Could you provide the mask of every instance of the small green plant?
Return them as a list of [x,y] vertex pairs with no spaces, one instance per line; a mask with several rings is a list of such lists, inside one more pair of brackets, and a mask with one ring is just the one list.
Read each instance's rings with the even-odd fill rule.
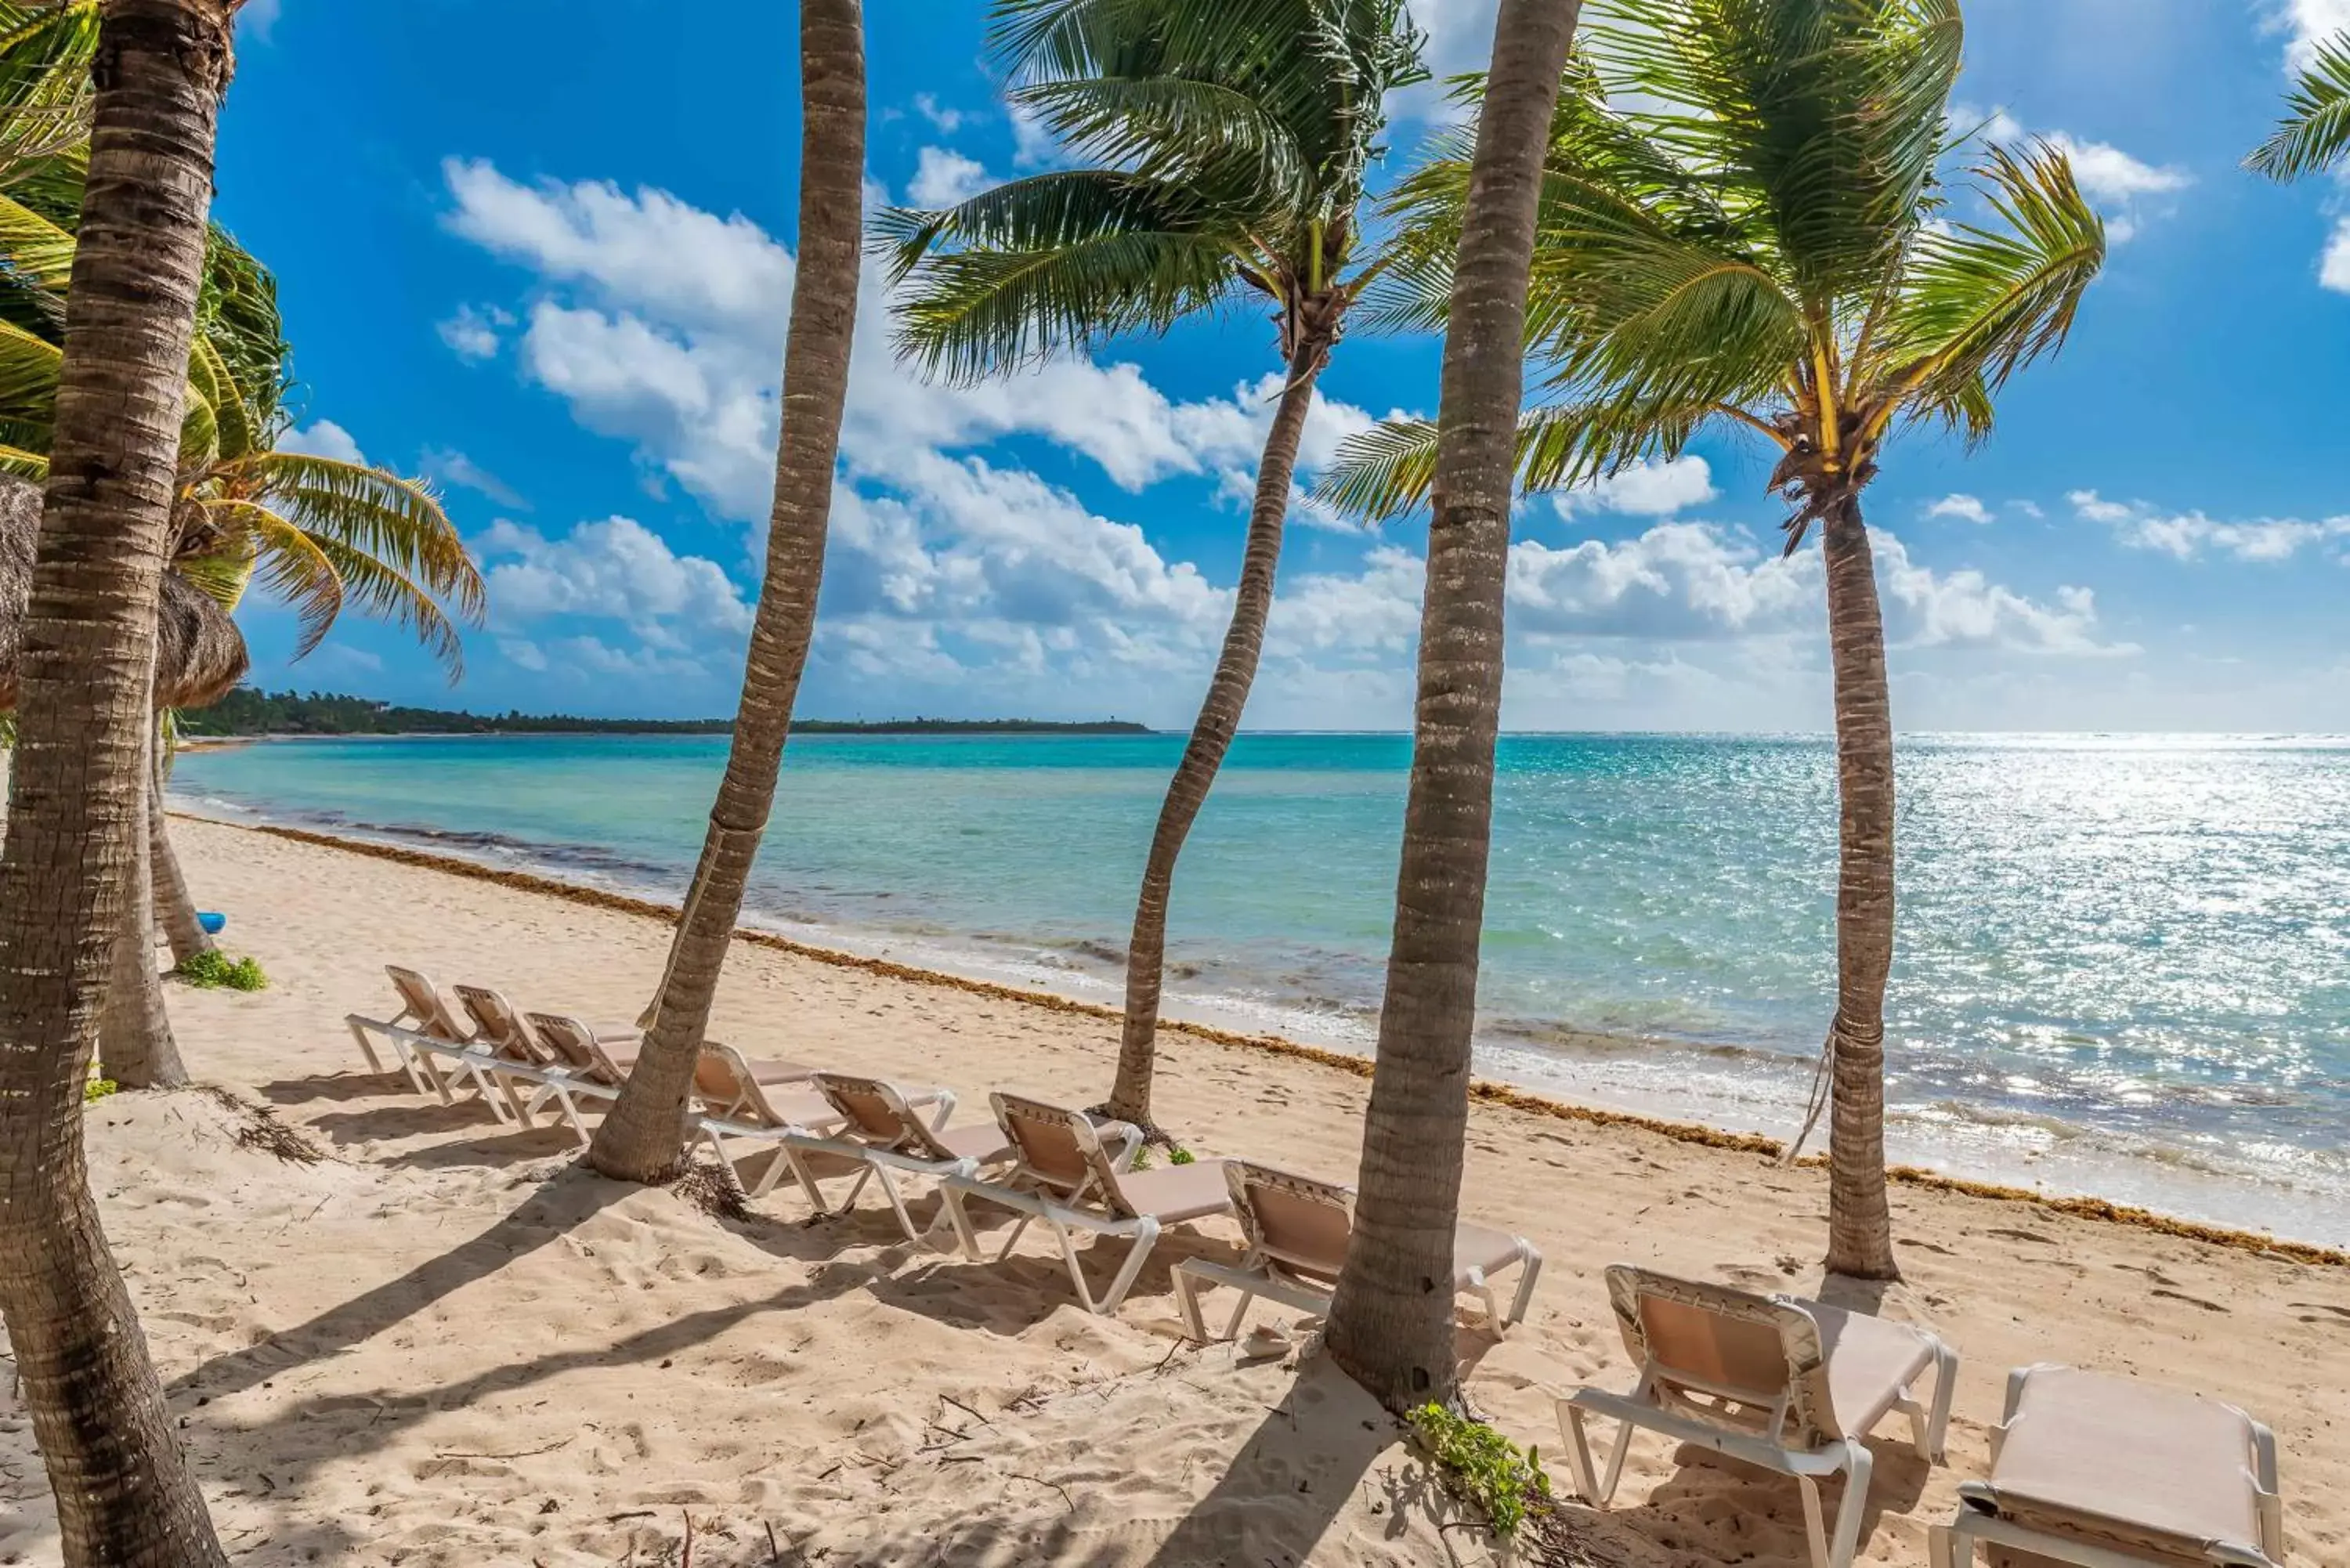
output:
[[1411,1412],[1409,1420],[1412,1431],[1455,1496],[1476,1506],[1496,1533],[1505,1538],[1514,1537],[1534,1510],[1547,1503],[1551,1496],[1549,1481],[1540,1466],[1537,1448],[1520,1449],[1490,1425],[1431,1402]]
[[1178,1146],[1170,1151],[1170,1161],[1171,1165],[1181,1166],[1195,1163],[1196,1156],[1187,1148]]
[[176,967],[174,973],[188,984],[198,989],[229,989],[247,992],[264,990],[268,983],[256,960],[250,955],[234,960],[214,949],[192,954]]
[[85,1085],[85,1104],[92,1103],[118,1093],[120,1086],[116,1081],[100,1077],[92,1077]]

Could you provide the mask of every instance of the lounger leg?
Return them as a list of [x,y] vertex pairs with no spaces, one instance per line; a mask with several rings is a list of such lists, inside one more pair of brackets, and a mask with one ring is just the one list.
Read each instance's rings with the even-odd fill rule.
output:
[[1627,1459],[1633,1430],[1630,1423],[1620,1423],[1604,1479],[1595,1475],[1584,1410],[1570,1402],[1562,1400],[1558,1406],[1563,1433],[1568,1443],[1570,1462],[1576,1478],[1577,1489],[1586,1502],[1596,1509],[1606,1509],[1619,1483],[1621,1472]]
[[1810,1477],[1797,1476],[1797,1480],[1804,1511],[1811,1559],[1814,1568],[1830,1568],[1827,1541],[1817,1482]]
[[1190,1340],[1196,1344],[1206,1345],[1208,1339],[1196,1295],[1198,1282],[1183,1265],[1179,1263],[1173,1272],[1173,1282],[1180,1314]]
[[1222,1339],[1232,1340],[1238,1337],[1241,1326],[1250,1307],[1256,1298],[1254,1291],[1243,1288],[1241,1297],[1223,1332]]
[[[795,1178],[816,1215],[826,1215],[831,1211],[812,1171],[807,1168],[799,1151],[785,1144],[781,1147],[781,1157],[788,1165]],[[771,1168],[763,1183],[763,1189],[771,1189],[776,1172]]]
[[1946,1458],[1946,1434],[1959,1359],[1955,1351],[1938,1340],[1935,1344],[1935,1366],[1936,1386],[1929,1416],[1916,1434],[1918,1452],[1930,1462],[1940,1464]]
[[367,1033],[356,1020],[347,1021],[351,1033],[368,1062],[372,1073],[380,1075],[384,1071],[378,1054],[368,1038]]
[[1523,1272],[1507,1321],[1511,1325],[1523,1322],[1530,1309],[1531,1300],[1544,1263],[1543,1253],[1530,1242],[1520,1237],[1519,1243],[1523,1263]]
[[1103,1315],[1114,1314],[1136,1280],[1146,1260],[1154,1248],[1161,1229],[1156,1220],[1146,1217],[1139,1221],[1139,1231],[1121,1268],[1106,1296],[1091,1309]]
[[1971,1538],[1957,1539],[1950,1524],[1940,1524],[1929,1528],[1929,1568],[1972,1568],[1973,1555]]
[[919,1242],[927,1232],[916,1228],[895,1182],[889,1171],[878,1163],[871,1163],[868,1168],[877,1178],[894,1211],[907,1240]]
[[[941,1208],[941,1218],[950,1226],[957,1250],[967,1259],[973,1262],[983,1262],[984,1256],[962,1200],[962,1194],[960,1189],[942,1181],[937,1188]],[[936,1220],[925,1235],[937,1230]]]
[[1012,1228],[994,1261],[1000,1263],[1007,1258],[1027,1226],[1035,1217],[1032,1213],[1023,1212]]
[[1850,1568],[1856,1552],[1860,1528],[1866,1512],[1873,1460],[1870,1451],[1859,1441],[1848,1441],[1846,1488],[1839,1508],[1835,1537],[1825,1568]]

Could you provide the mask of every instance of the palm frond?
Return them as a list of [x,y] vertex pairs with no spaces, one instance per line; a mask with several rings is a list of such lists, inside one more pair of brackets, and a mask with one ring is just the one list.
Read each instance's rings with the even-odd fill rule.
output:
[[900,283],[895,300],[898,351],[933,376],[965,383],[1076,351],[1134,329],[1163,330],[1183,316],[1218,304],[1238,282],[1237,254],[1247,239],[1225,216],[1180,186],[1111,171],[1055,172],[1005,184],[945,211],[893,210],[877,221],[877,237],[892,249]]
[[373,618],[393,622],[411,633],[447,669],[452,685],[463,677],[463,642],[458,625],[425,585],[388,561],[361,552],[336,539],[312,534],[311,540],[329,562],[347,598]]
[[1104,78],[1047,80],[1014,90],[1011,102],[1034,113],[1072,153],[1087,161],[1167,182],[1189,182],[1222,192],[1232,204],[1273,214],[1294,213],[1310,204],[1312,171],[1291,130],[1249,95],[1225,84],[1171,77]]
[[0,472],[38,483],[45,483],[48,475],[49,464],[46,454],[30,452],[12,445],[0,444]]
[[484,588],[477,567],[429,485],[364,465],[306,454],[271,452],[250,460],[239,472],[258,483],[260,500],[317,540],[333,556],[338,550],[366,559],[452,603],[459,617],[478,623],[486,609]]
[[2350,34],[2337,34],[2320,42],[2311,63],[2299,73],[2288,99],[2288,115],[2246,161],[2248,168],[2283,182],[2335,166],[2350,152]]
[[86,140],[93,93],[89,73],[99,42],[100,14],[95,0],[58,5],[0,5],[0,190],[10,191],[50,161]]
[[57,347],[12,323],[0,320],[0,421],[5,421],[17,436],[17,444],[30,444],[24,437],[35,435],[41,449],[46,451],[47,432],[53,418],[63,353]]
[[1893,390],[1877,413],[1879,423],[1896,414],[1898,402],[1915,394],[1941,404],[1976,380],[1995,393],[2016,369],[2060,346],[2069,332],[2084,293],[2102,266],[2106,244],[2102,220],[2081,194],[2064,151],[2043,141],[2020,155],[1994,146],[1978,172],[1999,227],[1962,224],[1920,237],[1886,334],[1885,349]]
[[175,567],[234,611],[248,581],[254,581],[296,613],[299,630],[295,658],[306,657],[324,640],[344,607],[347,589],[337,564],[312,535],[266,505],[243,500],[224,500],[207,504],[205,511],[221,542],[215,548],[179,561]]

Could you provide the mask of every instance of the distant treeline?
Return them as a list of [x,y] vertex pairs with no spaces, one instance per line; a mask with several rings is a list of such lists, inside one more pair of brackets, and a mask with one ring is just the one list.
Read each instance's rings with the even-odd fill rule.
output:
[[[342,694],[263,691],[244,686],[209,708],[179,713],[180,732],[192,736],[362,735],[431,733],[660,733],[720,734],[732,732],[732,719],[675,720],[593,718],[566,714],[536,715],[513,711],[502,715],[407,707]],[[1069,733],[1079,734],[1149,734],[1148,726],[1122,721],[1069,722],[1022,720],[952,720],[916,718],[869,722],[816,720],[795,721],[795,733],[931,734]]]

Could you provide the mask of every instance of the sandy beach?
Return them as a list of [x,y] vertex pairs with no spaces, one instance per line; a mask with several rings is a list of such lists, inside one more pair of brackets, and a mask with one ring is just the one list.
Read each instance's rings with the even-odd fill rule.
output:
[[[746,1222],[717,1220],[671,1192],[616,1187],[577,1171],[564,1131],[507,1129],[475,1102],[447,1108],[366,1071],[341,1018],[391,1010],[383,961],[499,985],[525,1005],[630,1017],[657,981],[667,935],[656,919],[224,826],[182,820],[175,835],[204,905],[232,911],[231,949],[260,957],[273,983],[259,995],[172,990],[174,1025],[193,1072],[315,1138],[329,1158],[300,1167],[236,1142],[253,1115],[200,1092],[104,1100],[89,1116],[93,1184],[227,1548],[239,1563],[1421,1563],[1490,1560],[1431,1492],[1424,1469],[1372,1404],[1321,1363],[1237,1365],[1230,1346],[1188,1349],[1177,1336],[1168,1267],[1235,1244],[1226,1223],[1174,1232],[1117,1319],[1085,1315],[1043,1238],[985,1267],[905,1244],[882,1209],[816,1221],[782,1188]],[[1906,1281],[1877,1309],[1934,1326],[1963,1356],[1947,1468],[1928,1468],[1887,1428],[1861,1559],[1915,1566],[1960,1480],[1981,1474],[2006,1369],[2048,1359],[2147,1376],[2236,1400],[2278,1431],[2291,1562],[2350,1562],[2350,1268],[1908,1183],[1893,1198]],[[1628,1382],[1598,1271],[1622,1259],[1769,1290],[1815,1291],[1825,1234],[1823,1175],[1646,1130],[1482,1103],[1471,1114],[1468,1212],[1534,1238],[1549,1261],[1529,1322],[1503,1340],[1463,1330],[1471,1400],[1514,1439],[1556,1448],[1553,1397],[1586,1381]],[[743,945],[727,971],[712,1033],[746,1050],[951,1085],[976,1116],[992,1087],[1082,1101],[1105,1083],[1116,1031],[1098,1017]],[[1160,1115],[1195,1147],[1351,1178],[1367,1082],[1341,1067],[1180,1033],[1163,1044]],[[1803,1518],[1793,1484],[1644,1438],[1612,1512],[1571,1508],[1592,1564],[1803,1563]],[[0,1396],[0,1563],[57,1561],[47,1488],[21,1407]]]

